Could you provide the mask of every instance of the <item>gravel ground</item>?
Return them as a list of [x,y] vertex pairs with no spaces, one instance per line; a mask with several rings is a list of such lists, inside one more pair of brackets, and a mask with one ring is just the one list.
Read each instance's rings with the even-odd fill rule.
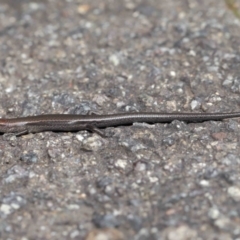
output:
[[[89,110],[100,114],[141,111],[178,112],[230,112],[240,110],[240,22],[226,6],[223,0],[69,0],[0,0],[0,117],[12,117],[56,113],[86,114]],[[128,239],[141,240],[161,240],[240,239],[240,123],[237,118],[221,122],[187,123],[174,121],[170,124],[147,124],[141,123],[102,130],[110,137],[103,138],[94,133],[84,131],[72,133],[46,132],[20,136],[0,135],[0,239],[17,240],[59,239],[112,240]]]

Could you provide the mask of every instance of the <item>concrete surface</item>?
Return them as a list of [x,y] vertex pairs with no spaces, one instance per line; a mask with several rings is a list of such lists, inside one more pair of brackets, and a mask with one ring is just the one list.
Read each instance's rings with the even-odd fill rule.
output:
[[[240,110],[240,22],[226,6],[224,1],[215,0],[58,0],[0,0],[0,117],[11,117],[35,115],[45,113],[66,113],[85,114],[91,110],[100,114],[137,111],[182,112],[228,112]],[[43,239],[104,239],[113,240],[120,239],[151,240],[240,239],[240,131],[239,118],[220,122],[209,122],[189,124],[177,121],[167,124],[137,124],[104,129],[110,137],[104,138],[86,131],[71,133],[46,132],[19,136],[0,135],[0,239],[38,240]]]

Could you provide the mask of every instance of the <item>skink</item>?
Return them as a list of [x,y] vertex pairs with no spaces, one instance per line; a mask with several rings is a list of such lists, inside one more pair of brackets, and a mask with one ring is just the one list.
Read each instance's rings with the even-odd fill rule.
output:
[[0,132],[5,133],[13,133],[18,134],[33,133],[45,131],[71,131],[88,130],[96,132],[100,134],[99,128],[109,127],[123,125],[129,125],[136,122],[157,123],[169,123],[175,120],[183,121],[188,123],[193,122],[200,122],[213,120],[216,121],[220,121],[224,119],[240,117],[240,112],[224,113],[168,113],[146,112],[139,112],[137,113],[123,113],[104,115],[76,115],[60,114],[44,115],[25,117],[16,118],[8,119],[0,118]]

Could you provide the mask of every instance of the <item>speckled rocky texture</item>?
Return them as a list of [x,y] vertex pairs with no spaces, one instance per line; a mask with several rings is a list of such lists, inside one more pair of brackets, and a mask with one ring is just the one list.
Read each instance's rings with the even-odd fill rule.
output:
[[[79,1],[50,0],[40,1],[0,0],[0,117],[10,117],[34,115],[45,113],[67,113],[86,114],[89,110],[100,113],[135,111],[227,112],[240,110],[240,23],[220,0],[134,0],[95,0]],[[222,122],[208,122],[197,124],[187,124],[176,121],[170,124],[136,124],[130,126],[105,129],[110,137],[104,138],[86,131],[74,133],[60,133],[48,132],[24,135],[20,137],[1,135],[0,143],[0,238],[12,240],[79,239],[120,239],[151,240],[240,239],[240,128],[238,118]]]

